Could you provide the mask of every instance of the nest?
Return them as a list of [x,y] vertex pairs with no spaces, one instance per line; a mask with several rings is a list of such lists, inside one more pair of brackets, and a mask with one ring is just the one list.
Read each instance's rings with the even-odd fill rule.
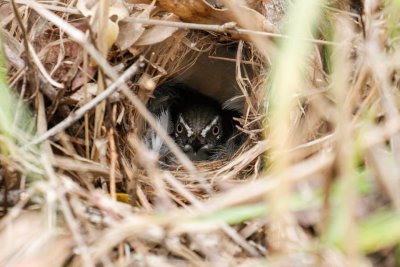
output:
[[[242,93],[238,87],[234,88],[233,84],[240,83],[245,94],[245,104],[240,111],[244,115],[238,119],[240,131],[246,134],[246,140],[234,155],[227,156],[222,159],[202,162],[192,162],[196,169],[196,174],[189,166],[182,166],[180,162],[163,168],[166,168],[193,193],[207,199],[207,192],[204,187],[206,183],[208,188],[217,188],[220,181],[235,179],[246,179],[258,173],[261,167],[261,156],[266,148],[265,143],[260,143],[263,134],[262,125],[264,105],[261,95],[263,91],[264,63],[261,57],[251,46],[240,40],[230,40],[226,37],[199,31],[185,31],[177,32],[166,40],[150,48],[144,56],[149,62],[145,71],[136,81],[135,91],[145,105],[152,97],[152,91],[157,86],[172,78],[181,79],[184,83],[199,80],[210,81],[209,73],[205,68],[212,68],[217,64],[220,80],[208,82],[208,87],[199,87],[198,92],[219,98],[212,93],[224,91],[225,96],[218,100],[223,101]],[[143,134],[147,126],[142,116],[137,114],[135,108],[127,101],[121,101],[118,106],[132,116],[124,116],[121,125],[135,125],[139,127],[130,131],[125,128],[119,136],[119,144],[133,144],[132,148],[124,150],[124,155],[129,168],[145,170],[135,186],[144,186],[147,197],[153,195],[152,177],[154,170],[148,170],[159,165],[154,162],[150,166],[142,161],[157,159],[148,149],[140,144],[143,140]],[[251,73],[239,74],[235,72],[235,65],[246,64],[251,67]],[[229,56],[217,54],[219,50],[224,50],[227,46],[237,48],[240,42],[240,51],[231,51]],[[240,57],[239,61],[246,63],[236,63],[236,56]],[[146,88],[146,84],[151,84],[150,88]],[[232,73],[226,73],[226,68]],[[203,64],[197,64],[198,60]],[[201,76],[202,71],[206,73]],[[219,59],[209,59],[215,57]],[[257,73],[262,75],[252,75]],[[199,171],[202,175],[198,176]],[[128,187],[127,183],[123,184]]]
[[[222,160],[194,163],[195,167],[205,175],[202,179],[215,181],[216,177],[221,180],[230,179],[246,179],[260,170],[261,162],[261,156],[266,147],[263,143],[259,143],[263,135],[262,125],[264,106],[263,99],[265,74],[265,60],[250,43],[230,36],[225,33],[221,34],[196,30],[178,30],[165,40],[156,44],[140,47],[145,65],[141,72],[131,79],[132,83],[131,87],[145,106],[152,97],[153,90],[159,85],[172,78],[179,79],[184,83],[193,83],[198,82],[207,85],[199,88],[199,92],[213,97],[221,102],[240,95],[245,102],[240,111],[243,115],[239,120],[240,130],[246,134],[247,140],[235,154]],[[113,106],[115,114],[122,119],[116,124],[117,150],[122,151],[125,164],[131,169],[144,169],[142,158],[149,159],[151,155],[143,155],[150,152],[141,145],[143,133],[147,123],[127,98],[121,98],[118,102],[114,101]],[[199,184],[197,178],[193,177],[185,166],[181,166],[177,165],[168,167],[178,179],[187,183],[193,182]],[[125,67],[137,58],[131,60],[121,51],[118,60],[129,62]],[[152,180],[144,172],[141,176],[140,183]],[[209,77],[210,70],[218,72],[217,77]],[[122,164],[118,164],[117,169],[122,174]],[[123,186],[125,192],[127,184],[125,176]],[[215,95],[222,92],[225,96]],[[77,131],[70,134],[76,136]],[[149,191],[153,187],[146,187]],[[237,67],[241,70],[238,74]]]

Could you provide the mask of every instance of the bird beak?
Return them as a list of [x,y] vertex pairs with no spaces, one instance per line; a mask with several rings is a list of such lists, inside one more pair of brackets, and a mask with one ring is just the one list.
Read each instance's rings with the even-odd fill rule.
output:
[[189,158],[193,161],[197,161],[208,160],[210,156],[210,145],[205,145],[201,147],[198,151],[194,151],[192,146],[188,145],[184,145],[186,146],[183,149],[183,150]]

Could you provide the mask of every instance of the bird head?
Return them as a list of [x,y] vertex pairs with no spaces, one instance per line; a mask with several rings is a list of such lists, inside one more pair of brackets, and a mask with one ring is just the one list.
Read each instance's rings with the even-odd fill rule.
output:
[[218,109],[210,105],[194,105],[181,110],[177,115],[174,127],[174,138],[176,142],[192,161],[208,160],[215,148],[223,142],[224,138],[224,130],[222,117]]

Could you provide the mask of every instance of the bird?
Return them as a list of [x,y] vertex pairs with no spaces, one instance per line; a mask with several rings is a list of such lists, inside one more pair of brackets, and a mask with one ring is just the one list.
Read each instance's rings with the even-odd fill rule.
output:
[[[147,128],[147,129],[144,134],[144,143],[148,149],[149,148],[152,151],[159,155],[161,159],[165,157],[168,153],[169,152],[167,147],[161,137],[151,128]],[[169,110],[161,110],[159,114],[154,114],[156,119],[163,129],[169,134],[171,133],[172,129],[172,123],[171,123]]]
[[229,127],[219,109],[209,103],[191,103],[189,104],[177,109],[174,116],[174,130],[173,137],[178,146],[184,151],[191,160],[196,161],[207,160],[214,154],[218,147],[223,145],[227,137],[230,133]]
[[[173,80],[165,83],[156,88],[153,94],[154,98],[149,101],[148,108],[185,154],[193,161],[201,161],[218,159],[227,154],[227,141],[229,140],[229,151],[234,150],[231,145],[238,142],[231,142],[236,131],[234,117],[240,115],[237,111],[224,109],[222,105],[217,101],[192,89],[184,84]],[[165,157],[169,152],[165,145],[157,135],[151,131],[145,134],[145,143],[154,151],[160,154],[160,157]]]

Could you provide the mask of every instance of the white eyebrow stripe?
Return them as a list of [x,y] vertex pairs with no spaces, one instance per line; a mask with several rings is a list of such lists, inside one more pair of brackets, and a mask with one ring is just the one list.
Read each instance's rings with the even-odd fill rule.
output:
[[190,127],[184,120],[181,114],[179,116],[179,122],[182,123],[185,128],[187,132],[187,137],[191,137],[193,135],[193,131]]
[[212,120],[210,124],[209,124],[202,130],[201,135],[204,139],[205,138],[207,133],[211,128],[213,126],[216,124],[219,118],[218,116],[215,116],[213,120]]

